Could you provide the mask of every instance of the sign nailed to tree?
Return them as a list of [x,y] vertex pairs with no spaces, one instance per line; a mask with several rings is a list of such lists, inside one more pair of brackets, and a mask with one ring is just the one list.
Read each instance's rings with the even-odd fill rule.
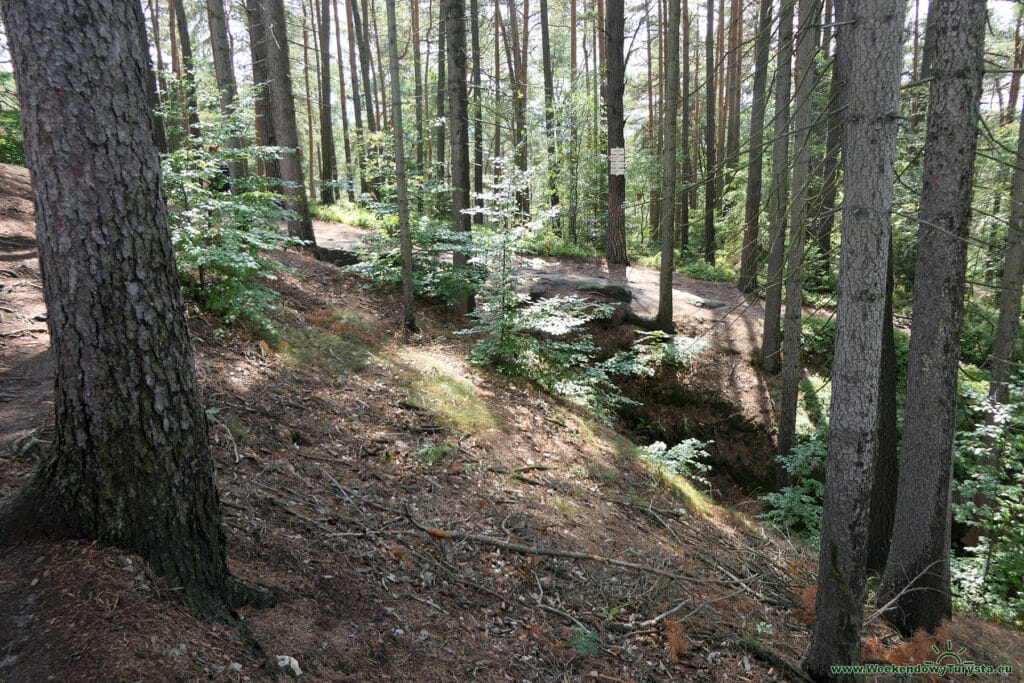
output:
[[612,175],[625,176],[625,164],[626,158],[625,149],[620,147],[618,147],[609,149],[609,164],[610,174]]

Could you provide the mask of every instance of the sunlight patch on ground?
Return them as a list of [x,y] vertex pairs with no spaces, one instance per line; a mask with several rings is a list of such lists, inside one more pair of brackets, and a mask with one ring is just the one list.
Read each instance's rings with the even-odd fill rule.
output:
[[469,434],[478,434],[491,430],[501,430],[502,426],[477,388],[460,372],[459,361],[416,349],[400,349],[393,357],[409,386],[409,402],[433,414],[443,427]]

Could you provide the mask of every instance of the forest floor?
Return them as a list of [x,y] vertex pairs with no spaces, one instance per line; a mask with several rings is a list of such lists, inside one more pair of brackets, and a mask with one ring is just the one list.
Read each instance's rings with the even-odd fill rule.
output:
[[[243,330],[191,309],[188,315],[204,402],[215,410],[210,427],[232,572],[282,592],[272,609],[244,609],[240,616],[268,656],[257,657],[237,628],[200,620],[139,558],[92,541],[34,542],[0,549],[0,681],[286,680],[290,656],[309,681],[800,681],[799,662],[808,645],[816,555],[749,517],[739,488],[713,499],[641,460],[631,442],[569,404],[465,362],[469,339],[450,334],[465,323],[441,307],[420,302],[421,333],[407,340],[402,336],[395,292],[366,291],[355,277],[299,252],[278,256],[295,271],[274,284],[284,299],[274,317],[285,341],[274,349]],[[31,477],[50,440],[52,381],[27,172],[0,165],[0,496]],[[659,381],[687,382],[696,400],[688,405],[696,422],[729,404],[751,430],[727,417],[713,429],[751,444],[767,437],[768,398],[739,396],[763,381],[749,363],[757,312],[722,285],[678,279],[679,290],[728,305],[713,309],[680,303],[678,323],[688,336],[715,329],[716,341],[691,366]],[[1024,638],[997,625],[959,614],[942,634],[976,662],[1022,666]],[[902,642],[877,619],[866,628],[866,657],[904,663],[931,658],[933,638]],[[631,269],[626,275],[642,314],[650,271]],[[562,273],[599,277],[590,265],[569,262]],[[721,322],[730,314],[741,320],[737,334]],[[632,331],[608,328],[605,342]]]

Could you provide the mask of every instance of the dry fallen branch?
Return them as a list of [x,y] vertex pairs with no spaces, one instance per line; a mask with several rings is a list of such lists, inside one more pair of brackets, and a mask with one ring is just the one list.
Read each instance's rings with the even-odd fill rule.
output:
[[677,580],[700,584],[743,584],[735,580],[724,581],[711,579],[704,579],[685,573],[666,570],[637,563],[584,552],[522,545],[487,536],[447,530],[427,526],[415,517],[407,506],[406,515],[412,525],[424,532],[437,538],[464,541],[501,548],[515,553],[591,561],[636,570]]
[[755,657],[769,664],[792,680],[809,681],[813,680],[796,665],[790,663],[769,650],[752,637],[745,637],[739,640],[738,644],[741,649],[749,653]]

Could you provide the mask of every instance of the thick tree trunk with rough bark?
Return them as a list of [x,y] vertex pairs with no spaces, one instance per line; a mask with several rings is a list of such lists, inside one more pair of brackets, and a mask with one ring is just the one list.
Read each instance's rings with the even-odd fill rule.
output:
[[[470,174],[468,98],[466,76],[466,31],[465,0],[445,0],[444,9],[445,32],[447,36],[448,73],[448,92],[451,139],[451,155],[450,159],[452,192],[452,224],[455,231],[468,233],[471,229],[471,218],[465,211],[470,208]],[[457,304],[457,310],[464,315],[474,311],[475,300],[472,294]],[[457,266],[465,266],[468,262],[468,253],[461,251],[453,254],[453,263]]]
[[56,424],[52,456],[24,488],[0,502],[0,543],[36,536],[96,538],[143,555],[157,573],[183,588],[184,596],[199,612],[225,618],[237,594],[227,570],[213,462],[208,451],[206,418],[199,394],[167,220],[146,81],[146,56],[139,3],[125,0],[92,0],[86,13],[57,0],[0,2],[18,80],[28,164],[32,171],[38,241],[56,378],[55,395]]
[[761,210],[764,123],[767,100],[767,78],[771,40],[772,0],[761,0],[759,11],[758,31],[755,43],[755,69],[751,113],[748,172],[745,201],[745,219],[738,289],[745,293],[753,292],[757,287],[759,225]]
[[783,0],[780,10],[779,47],[777,58],[775,89],[775,119],[773,131],[774,139],[772,151],[772,180],[768,203],[769,223],[769,247],[767,261],[765,308],[760,363],[766,371],[776,373],[781,367],[781,329],[780,325],[783,271],[788,214],[789,176],[790,97],[792,81],[793,23],[795,0]]
[[814,629],[805,669],[815,680],[847,680],[830,674],[831,665],[859,664],[861,653],[860,633],[865,587],[865,552],[876,445],[883,321],[885,309],[898,112],[899,81],[902,50],[903,0],[863,0],[839,3],[838,47],[846,95],[843,124],[846,206],[843,217],[839,291],[827,468]]
[[277,144],[286,149],[279,158],[281,180],[285,183],[284,192],[288,208],[296,213],[296,218],[288,222],[289,235],[307,241],[315,251],[315,237],[312,227],[299,152],[299,142],[292,85],[285,14],[282,0],[257,0],[262,24],[265,32],[265,50],[270,109]]
[[952,613],[949,560],[952,456],[956,417],[957,379],[975,155],[983,68],[983,48],[986,17],[985,3],[974,0],[933,0],[929,10],[927,40],[933,42],[930,66],[931,82],[919,227],[903,445],[893,537],[880,597],[883,604],[895,597],[895,604],[885,617],[902,632],[909,635],[921,627],[931,631]]
[[[610,154],[614,150],[625,150],[624,131],[624,111],[623,100],[625,84],[624,47],[624,0],[607,0],[606,47],[606,62],[607,84],[606,91],[607,113],[607,142]],[[628,264],[625,230],[625,192],[626,182],[624,171],[620,174],[610,165],[609,171],[608,218],[606,260],[609,265]]]
[[673,286],[675,237],[673,222],[675,217],[677,124],[679,93],[679,60],[680,0],[668,0],[668,23],[666,29],[666,61],[662,129],[663,140],[662,159],[662,186],[660,220],[661,252],[659,286],[659,304],[657,316],[657,325],[664,332],[672,334],[675,330],[673,319]]

